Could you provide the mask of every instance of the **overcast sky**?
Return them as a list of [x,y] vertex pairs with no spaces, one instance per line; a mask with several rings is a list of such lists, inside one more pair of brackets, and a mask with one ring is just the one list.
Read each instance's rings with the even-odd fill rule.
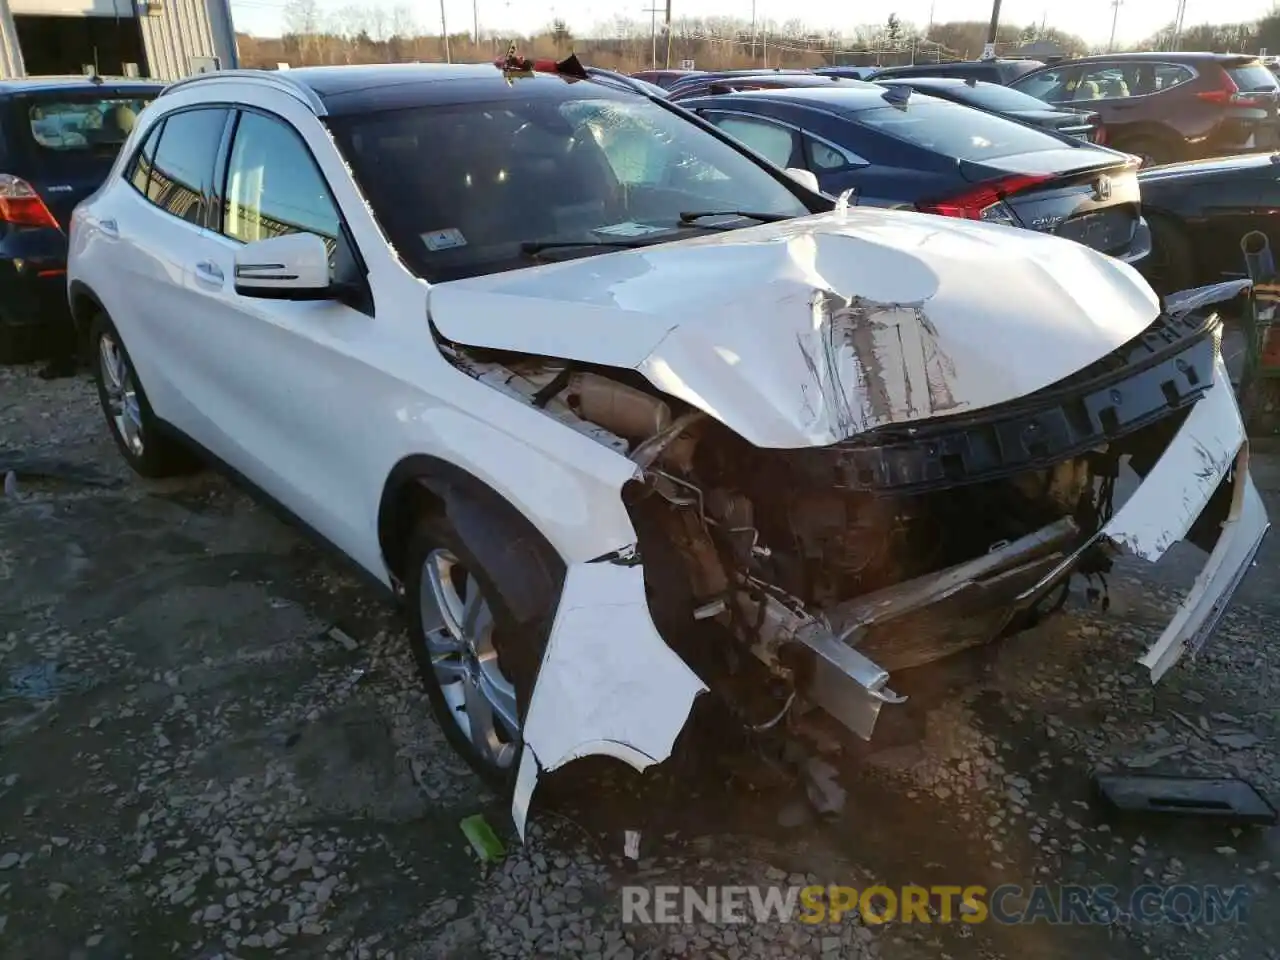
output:
[[[928,23],[932,6],[934,20],[984,20],[990,17],[991,0],[898,0],[873,3],[824,0],[757,0],[757,16],[782,22],[795,16],[816,29],[834,28],[849,33],[859,24],[883,22],[892,10],[900,19],[923,27]],[[481,29],[508,29],[522,33],[534,32],[556,17],[565,19],[576,34],[588,33],[593,26],[619,15],[647,21],[652,0],[522,0],[475,0]],[[1003,0],[1001,22],[1023,26],[1046,19],[1049,25],[1081,36],[1091,43],[1105,43],[1110,33],[1113,10],[1111,0]],[[1150,35],[1174,17],[1178,0],[1122,0],[1118,13],[1117,42],[1137,41]],[[1271,9],[1273,0],[1187,0],[1186,26],[1207,22],[1233,22],[1257,19]],[[265,36],[280,34],[286,0],[230,0],[238,30]],[[751,0],[674,0],[673,16],[738,16],[748,20],[752,13]],[[450,32],[470,31],[473,24],[473,0],[443,0]],[[436,32],[439,27],[439,0],[401,3],[414,12],[425,32]],[[396,0],[360,0],[358,6],[396,7]],[[318,0],[325,10],[346,5],[350,0]]]

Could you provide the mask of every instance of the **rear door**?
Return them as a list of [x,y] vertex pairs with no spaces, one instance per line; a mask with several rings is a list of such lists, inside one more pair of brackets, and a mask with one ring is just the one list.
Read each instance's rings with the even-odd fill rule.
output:
[[84,91],[44,90],[16,97],[10,115],[10,135],[25,173],[14,170],[34,187],[65,232],[73,208],[102,184],[142,109],[153,100],[158,92],[104,88]]

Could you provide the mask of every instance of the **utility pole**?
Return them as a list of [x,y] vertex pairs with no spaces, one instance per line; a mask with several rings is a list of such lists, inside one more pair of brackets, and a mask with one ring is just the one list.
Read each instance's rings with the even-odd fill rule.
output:
[[445,0],[440,0],[440,6],[442,33],[442,42],[445,61],[451,63],[451,60],[445,12]]
[[987,40],[983,50],[982,59],[995,59],[995,48],[999,23],[999,17],[1001,6],[1001,0],[993,0],[993,5],[991,18],[988,31]]
[[478,48],[480,41],[480,34],[478,16],[478,0],[473,0],[473,15],[474,37],[474,43]]
[[1113,19],[1110,37],[1107,50],[1108,53],[1112,52],[1114,48],[1118,17],[1118,11],[1124,0],[1110,0],[1113,7]]
[[1185,14],[1186,0],[1179,0],[1175,17],[1173,34],[1171,39],[1170,48],[1171,53],[1179,50],[1181,34],[1183,29]]
[[655,5],[645,9],[644,12],[649,12],[651,15],[651,35],[652,57],[652,68],[657,70],[657,46],[656,33],[657,15],[662,8]]
[[671,63],[672,34],[671,32],[672,0],[666,0],[665,13],[666,45],[665,67],[669,70]]
[[757,7],[756,0],[752,0],[751,9],[751,59],[754,60],[756,47],[756,21]]

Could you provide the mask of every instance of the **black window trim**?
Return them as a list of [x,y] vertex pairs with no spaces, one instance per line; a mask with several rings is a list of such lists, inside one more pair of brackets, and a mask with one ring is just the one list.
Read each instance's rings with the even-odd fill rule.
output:
[[[149,144],[155,139],[157,149],[168,116],[162,116],[146,130],[139,143],[122,168],[121,177],[137,192],[150,204],[151,200],[147,197],[145,188],[139,188],[133,181],[134,175],[141,161],[141,157]],[[150,180],[150,169],[148,169],[147,182],[148,187]],[[154,163],[154,152],[151,161]]]
[[[235,109],[227,104],[208,102],[181,107],[167,112],[157,119],[148,130],[146,135],[123,168],[122,175],[134,190],[139,190],[132,181],[132,174],[142,150],[146,147],[153,130],[158,131],[156,151],[157,155],[169,119],[180,114],[197,111],[218,110],[228,110],[228,119]],[[145,193],[141,193],[142,199],[152,208],[182,223],[201,229],[208,229],[209,213],[213,200],[211,193],[212,189],[212,178],[216,170],[216,155],[209,170],[211,189],[201,194],[202,208],[200,222],[194,223],[153,202]],[[223,140],[226,132],[224,120]]]
[[241,246],[246,242],[228,235],[222,229],[226,202],[231,153],[234,149],[235,137],[239,130],[241,116],[245,113],[253,113],[284,126],[295,138],[310,160],[338,217],[341,239],[352,256],[364,290],[365,307],[352,307],[373,316],[375,310],[367,263],[329,180],[306,139],[288,119],[270,110],[253,105],[235,103],[228,105],[231,115],[215,160],[213,192],[218,196],[217,215],[208,228],[219,237]]

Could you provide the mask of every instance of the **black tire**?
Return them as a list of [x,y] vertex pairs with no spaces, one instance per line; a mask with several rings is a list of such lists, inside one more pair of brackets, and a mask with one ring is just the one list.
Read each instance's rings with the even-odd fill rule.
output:
[[558,557],[550,558],[544,544],[533,542],[534,536],[500,512],[468,501],[463,511],[465,539],[446,515],[421,516],[410,538],[406,554],[404,584],[408,631],[417,667],[438,723],[452,746],[490,787],[508,800],[513,792],[522,744],[518,731],[503,731],[502,742],[511,746],[505,766],[479,749],[458,722],[456,710],[438,674],[428,643],[428,624],[437,623],[429,598],[424,600],[424,582],[436,551],[448,551],[465,571],[462,580],[474,579],[493,614],[493,643],[501,673],[514,689],[518,724],[522,729],[563,581],[563,567]]
[[1152,249],[1142,266],[1141,272],[1155,291],[1162,298],[1172,293],[1196,286],[1198,281],[1196,260],[1191,242],[1181,224],[1176,219],[1149,212],[1146,216],[1152,236]]
[[[200,468],[199,462],[192,452],[171,435],[166,433],[153,412],[142,385],[119,333],[106,315],[100,311],[91,322],[89,342],[92,346],[92,360],[100,404],[109,430],[122,456],[134,472],[146,478],[156,479],[187,474]],[[118,391],[109,383],[104,358],[108,343],[117,352],[128,382],[132,384],[132,421],[136,420],[138,443],[126,438],[113,410],[113,405],[124,406],[124,400],[116,401],[113,395]]]
[[1128,138],[1123,138],[1110,145],[1117,150],[1141,157],[1143,168],[1178,162],[1184,159],[1185,149],[1179,144],[1168,138],[1150,135],[1138,135]]

